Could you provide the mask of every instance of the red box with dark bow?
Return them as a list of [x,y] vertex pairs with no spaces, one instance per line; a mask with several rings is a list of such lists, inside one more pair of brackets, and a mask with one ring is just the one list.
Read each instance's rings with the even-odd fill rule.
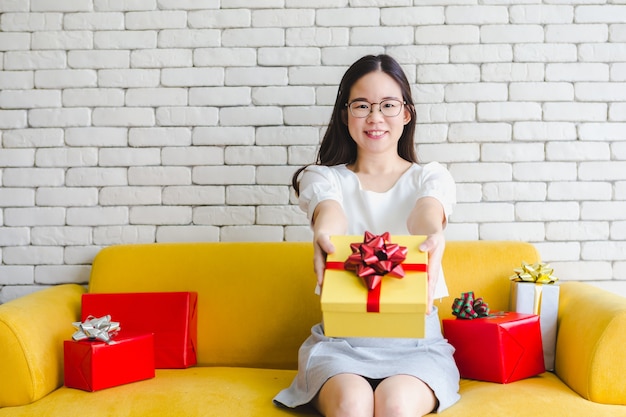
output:
[[462,378],[502,383],[509,383],[545,372],[539,316],[531,314],[525,314],[510,312],[503,312],[470,319],[442,319],[444,335],[455,349],[454,357]]
[[147,292],[145,293],[121,293],[83,294],[82,301],[82,321],[89,316],[97,316],[110,315],[112,319],[121,323],[120,335],[143,333],[154,333],[155,368],[186,368],[197,364],[196,352],[197,344],[197,292]]
[[154,356],[154,339],[152,334],[143,334],[135,336],[116,336],[111,342],[83,340],[79,341],[64,341],[64,381],[66,386],[92,392],[128,383],[149,379],[155,377]]

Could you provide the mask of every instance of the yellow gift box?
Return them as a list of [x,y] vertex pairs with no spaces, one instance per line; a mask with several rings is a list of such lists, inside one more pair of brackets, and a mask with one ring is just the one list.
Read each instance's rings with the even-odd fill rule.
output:
[[405,277],[395,277],[390,274],[382,276],[379,286],[378,312],[368,312],[371,294],[363,280],[355,272],[344,269],[344,263],[353,253],[352,246],[365,242],[363,236],[344,235],[330,237],[336,251],[328,256],[321,297],[321,302],[325,335],[329,337],[378,337],[401,338],[423,338],[425,334],[426,309],[428,292],[427,268],[428,254],[417,249],[427,236],[392,236],[387,241],[391,244],[396,244],[407,248],[406,258],[401,264]]

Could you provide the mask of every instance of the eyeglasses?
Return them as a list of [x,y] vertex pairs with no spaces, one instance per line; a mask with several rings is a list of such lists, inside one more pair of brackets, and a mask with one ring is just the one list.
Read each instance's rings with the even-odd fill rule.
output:
[[377,103],[371,103],[361,100],[357,100],[347,103],[345,103],[353,117],[360,118],[367,118],[373,110],[373,105],[378,104],[380,112],[387,117],[394,117],[399,115],[403,107],[407,103],[394,99],[387,99]]

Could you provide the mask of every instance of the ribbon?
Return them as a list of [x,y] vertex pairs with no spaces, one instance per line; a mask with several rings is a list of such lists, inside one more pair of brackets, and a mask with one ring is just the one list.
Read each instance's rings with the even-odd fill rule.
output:
[[543,285],[535,285],[534,288],[533,310],[533,314],[538,315],[540,315],[541,312],[542,296]]
[[327,262],[326,269],[342,269],[355,272],[362,280],[368,289],[367,312],[380,312],[380,297],[382,276],[389,276],[402,279],[405,275],[405,270],[426,272],[427,268],[426,264],[401,264],[405,261],[408,250],[406,247],[391,243],[389,231],[377,236],[367,230],[364,235],[363,242],[351,243],[350,247],[353,253],[343,262]]
[[483,317],[488,317],[490,312],[488,305],[481,297],[474,299],[474,293],[471,291],[463,293],[460,298],[455,298],[455,299],[452,305],[452,312],[458,319],[471,319]]
[[[549,265],[541,262],[533,264],[522,262],[522,267],[514,269],[515,274],[510,277],[511,281],[539,284],[553,284],[559,279],[551,274],[555,271]],[[535,285],[534,291],[533,310],[533,314],[539,315],[541,312],[541,305],[543,285]]]
[[550,268],[548,264],[539,262],[532,265],[522,261],[522,267],[514,269],[515,274],[509,277],[512,281],[521,282],[531,282],[539,284],[553,284],[559,279],[552,275],[555,269]]
[[73,334],[72,339],[76,341],[83,340],[99,340],[111,344],[113,343],[112,338],[120,331],[120,322],[111,322],[111,316],[107,315],[99,318],[90,315],[85,322],[75,322],[71,324],[78,330]]
[[355,272],[358,276],[364,280],[368,290],[374,290],[380,283],[383,276],[387,275],[399,278],[404,277],[405,273],[401,264],[406,258],[407,248],[396,244],[389,243],[390,237],[388,231],[381,235],[375,235],[369,232],[365,232],[363,243],[354,243],[350,244],[352,253],[344,263],[344,269]]

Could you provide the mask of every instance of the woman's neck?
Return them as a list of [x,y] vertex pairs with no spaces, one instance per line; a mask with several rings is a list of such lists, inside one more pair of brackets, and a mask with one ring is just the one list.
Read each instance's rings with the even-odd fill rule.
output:
[[355,163],[348,165],[349,169],[358,174],[371,175],[385,175],[389,174],[393,175],[394,173],[406,171],[411,164],[411,162],[407,161],[396,154],[395,155],[387,158],[381,158],[380,156],[370,157],[364,156],[357,157]]
[[354,163],[347,167],[356,174],[361,184],[361,188],[368,191],[385,192],[391,189],[397,182],[402,175],[409,169],[412,163],[403,159],[399,157],[392,160],[382,161],[379,159],[368,160],[367,158],[360,158]]

